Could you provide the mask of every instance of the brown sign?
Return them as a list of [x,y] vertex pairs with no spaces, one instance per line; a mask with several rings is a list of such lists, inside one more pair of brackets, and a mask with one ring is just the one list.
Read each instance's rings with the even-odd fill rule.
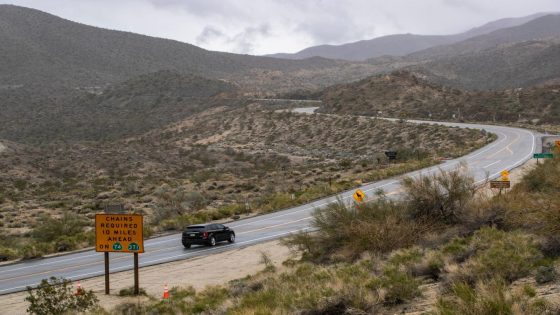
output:
[[119,252],[144,253],[143,240],[143,216],[135,214],[96,214],[95,220],[96,248],[96,252]]
[[490,181],[490,188],[497,188],[499,189],[510,188],[510,181]]

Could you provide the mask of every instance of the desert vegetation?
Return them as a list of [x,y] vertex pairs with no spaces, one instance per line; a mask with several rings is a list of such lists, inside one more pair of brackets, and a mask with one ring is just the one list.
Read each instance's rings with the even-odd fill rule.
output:
[[[506,194],[494,195],[479,191],[469,176],[459,170],[403,182],[406,191],[404,200],[394,201],[380,195],[378,201],[357,205],[335,204],[315,212],[313,224],[317,232],[296,234],[285,240],[285,244],[292,247],[299,258],[286,260],[281,269],[269,268],[263,258],[264,270],[258,274],[230,282],[226,285],[196,292],[191,288],[174,288],[177,297],[170,303],[155,301],[139,305],[122,305],[113,312],[120,315],[130,311],[141,313],[157,309],[160,313],[271,314],[349,314],[417,312],[433,314],[553,314],[560,308],[558,301],[542,294],[557,283],[556,269],[559,261],[558,216],[559,199],[552,192],[559,188],[557,182],[548,179],[560,174],[560,159],[556,158],[529,172],[519,184]],[[204,308],[199,308],[199,300],[213,298]],[[420,192],[424,192],[422,200],[417,198]]]
[[560,120],[560,111],[556,105],[560,99],[560,86],[554,85],[492,91],[467,91],[443,85],[439,85],[425,79],[421,76],[407,71],[398,71],[390,74],[375,76],[356,82],[334,86],[325,89],[322,96],[323,104],[319,111],[326,113],[349,114],[359,114],[373,116],[410,118],[503,123],[512,123],[536,127],[551,125],[557,125]]
[[[8,171],[0,175],[0,215],[3,219],[0,228],[0,258],[4,260],[20,257],[31,258],[47,253],[71,250],[88,246],[93,241],[92,222],[95,213],[102,211],[107,204],[123,203],[127,210],[145,214],[148,220],[146,235],[167,230],[179,230],[189,224],[221,219],[230,219],[249,214],[269,212],[299,204],[367,182],[389,177],[437,163],[440,159],[458,156],[482,146],[494,139],[492,135],[474,130],[390,122],[365,118],[296,114],[254,104],[248,106],[218,108],[199,114],[163,129],[118,141],[78,143],[59,143],[34,147],[5,141],[7,149],[0,154],[0,165]],[[387,161],[384,150],[396,150],[398,154],[396,161]]]

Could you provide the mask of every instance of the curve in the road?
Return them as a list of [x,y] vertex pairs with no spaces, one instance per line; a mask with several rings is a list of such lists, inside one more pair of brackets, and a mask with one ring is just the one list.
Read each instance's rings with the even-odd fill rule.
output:
[[[236,243],[219,245],[215,247],[194,247],[189,250],[183,248],[180,241],[181,235],[177,234],[145,240],[145,253],[140,255],[140,266],[142,267],[225,251],[279,238],[301,231],[309,230],[314,209],[323,207],[338,200],[350,202],[353,191],[346,191],[333,196],[320,199],[307,204],[277,212],[237,221],[230,224],[237,234]],[[446,123],[415,121],[408,121],[416,123],[435,123],[455,127],[481,129],[494,133],[498,136],[496,141],[461,158],[447,161],[439,165],[406,174],[402,176],[363,185],[361,188],[369,198],[373,198],[375,192],[381,189],[389,196],[400,194],[400,180],[406,176],[416,177],[454,168],[464,164],[478,183],[498,176],[502,170],[515,168],[531,158],[537,147],[536,139],[537,134],[527,130],[509,127],[475,124]],[[104,271],[103,254],[94,252],[79,252],[66,255],[0,266],[0,295],[23,290],[28,286],[37,286],[42,279],[53,276],[76,280],[102,275]],[[132,266],[132,255],[127,254],[111,253],[111,272],[130,270]]]

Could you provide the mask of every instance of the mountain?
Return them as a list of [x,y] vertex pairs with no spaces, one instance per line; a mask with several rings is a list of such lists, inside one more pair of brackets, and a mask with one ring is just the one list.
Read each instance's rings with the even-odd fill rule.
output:
[[324,90],[322,97],[323,103],[319,111],[325,113],[348,114],[358,114],[374,116],[395,117],[446,120],[463,120],[485,122],[509,122],[539,124],[545,123],[556,124],[560,123],[560,91],[560,85],[496,91],[464,91],[432,83],[405,71],[399,71],[391,74],[371,77],[357,82],[330,87]]
[[436,58],[428,62],[405,68],[427,78],[432,82],[472,90],[494,90],[518,87],[526,87],[560,82],[560,37],[546,40],[532,40],[518,43],[502,45],[480,51],[453,56]]
[[495,31],[504,28],[520,25],[545,15],[547,13],[539,13],[524,17],[501,19],[470,30],[463,33],[451,35],[427,35],[405,34],[392,35],[340,45],[322,45],[307,48],[299,52],[292,54],[287,54],[283,53],[267,55],[271,57],[290,59],[302,59],[317,56],[326,58],[359,61],[386,55],[395,56],[403,56],[435,46],[446,45],[461,41],[466,39]]
[[414,53],[406,57],[410,58],[423,59],[464,55],[479,52],[486,49],[490,49],[500,45],[504,45],[532,40],[560,37],[560,14],[551,14],[540,17],[521,25],[502,29],[486,34],[470,38],[454,44],[435,47]]
[[385,55],[400,56],[406,55],[415,51],[426,49],[433,46],[442,45],[452,42],[451,38],[447,36],[437,36],[406,34],[399,34],[397,35],[392,35],[340,45],[321,45],[308,48],[293,54],[273,54],[268,56],[272,57],[290,59],[302,59],[317,56],[333,59],[337,59],[357,61],[362,61],[367,59]]
[[432,82],[462,89],[477,90],[496,90],[547,84],[560,82],[560,53],[558,45],[560,44],[560,15],[552,15],[542,16],[522,25],[502,29],[486,34],[477,36],[449,45],[445,45],[431,48],[401,57],[395,57],[385,56],[371,59],[367,61],[382,73],[388,73],[398,70],[404,70],[412,72]]
[[99,28],[69,21],[37,10],[11,5],[0,5],[0,82],[0,86],[9,85],[29,85],[34,84],[38,87],[53,86],[72,87],[91,87],[120,82],[134,76],[164,70],[170,70],[212,78],[232,78],[248,73],[253,69],[263,69],[269,71],[282,71],[284,75],[289,72],[312,71],[319,69],[345,67],[347,63],[319,58],[293,61],[271,58],[209,51],[186,43],[125,32]]

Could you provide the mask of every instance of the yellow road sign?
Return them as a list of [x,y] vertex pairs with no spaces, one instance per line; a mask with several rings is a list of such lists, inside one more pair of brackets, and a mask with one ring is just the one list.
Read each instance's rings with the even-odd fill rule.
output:
[[365,196],[364,192],[362,190],[358,189],[357,189],[353,195],[354,199],[358,202],[362,202],[364,200]]
[[95,221],[96,247],[96,252],[121,252],[144,253],[143,238],[143,216],[136,214],[96,214]]
[[501,177],[503,181],[509,181],[509,171],[507,170],[503,170],[501,173]]

